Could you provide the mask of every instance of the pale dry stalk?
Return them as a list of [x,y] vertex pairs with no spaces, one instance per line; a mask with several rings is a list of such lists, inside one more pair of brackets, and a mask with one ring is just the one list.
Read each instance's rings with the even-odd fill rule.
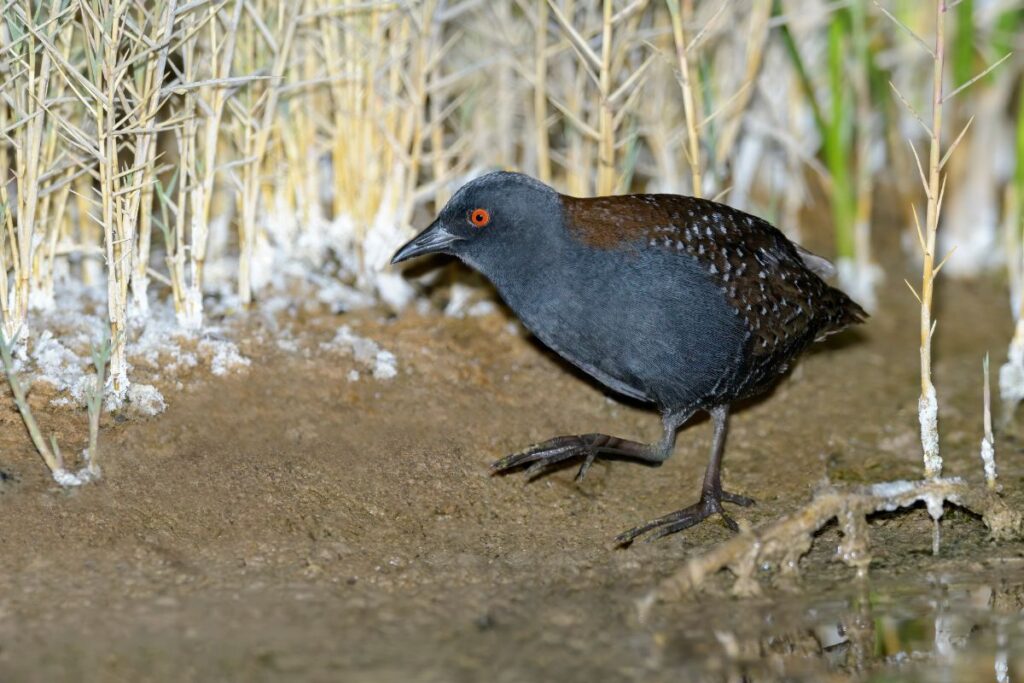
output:
[[[432,19],[437,7],[437,0],[423,0],[421,7],[421,12],[416,21],[410,21],[410,31],[414,32],[415,47],[410,64],[410,75],[411,87],[408,87],[409,107],[409,132],[400,139],[406,152],[405,185],[394,213],[401,225],[408,225],[411,219],[413,207],[413,199],[420,181],[420,175],[423,158],[424,139],[427,126],[426,120],[430,56]],[[371,264],[376,267],[385,264]]]
[[[700,146],[697,117],[698,115],[694,97],[687,44],[683,25],[684,3],[692,3],[692,0],[666,0],[671,16],[673,36],[679,68],[679,81],[682,91],[687,134],[687,161],[690,167],[692,182],[692,196],[701,197],[703,187]],[[691,9],[687,14],[693,14]]]
[[[266,48],[273,56],[269,79],[258,96],[253,93],[259,88],[257,83],[249,83],[248,106],[236,97],[233,102],[244,133],[242,139],[243,161],[241,171],[239,239],[239,263],[238,290],[240,303],[247,307],[253,299],[252,264],[258,231],[257,216],[263,181],[262,176],[271,133],[276,115],[281,84],[288,62],[297,25],[298,10],[294,5],[277,6],[278,23],[275,27],[280,40],[278,44],[268,45],[260,40],[255,23],[262,20],[260,14],[269,15],[263,2],[251,5],[250,30],[246,32],[250,66],[255,67],[256,53]],[[262,34],[264,40],[270,35],[268,31]]]
[[157,49],[149,51],[142,78],[141,90],[136,94],[139,100],[140,111],[134,145],[133,175],[136,179],[132,184],[133,190],[129,195],[128,216],[137,221],[138,243],[131,279],[132,296],[138,311],[144,316],[148,313],[148,275],[151,240],[151,216],[155,174],[157,115],[163,103],[162,89],[177,9],[178,0],[165,0],[157,17],[157,33],[151,38]]
[[1006,57],[997,61],[947,95],[943,95],[943,75],[945,63],[945,21],[949,6],[946,0],[935,0],[934,11],[936,30],[934,49],[928,48],[926,43],[904,24],[883,9],[885,13],[905,31],[910,33],[929,53],[932,58],[931,125],[926,124],[909,105],[907,99],[891,84],[897,95],[929,135],[929,155],[927,176],[913,144],[911,146],[927,199],[925,225],[923,231],[915,210],[914,215],[919,242],[923,253],[921,293],[910,287],[921,306],[920,335],[921,395],[919,399],[919,418],[925,476],[932,479],[941,476],[943,465],[939,445],[938,422],[938,400],[932,378],[932,340],[936,325],[932,315],[932,308],[935,278],[951,255],[952,249],[937,264],[935,260],[936,237],[945,189],[946,177],[942,170],[971,124],[970,119],[943,155],[941,148],[941,134],[944,104],[1004,62]]
[[538,178],[545,183],[550,183],[552,178],[548,121],[547,83],[548,61],[547,54],[549,9],[547,0],[537,0],[537,20],[534,57],[535,70],[533,95],[537,163]]
[[[750,21],[746,44],[746,59],[742,81],[737,91],[726,103],[728,110],[728,116],[722,126],[722,132],[715,150],[714,159],[715,167],[721,167],[731,156],[739,136],[744,115],[755,93],[755,88],[751,87],[757,79],[762,67],[771,30],[770,24],[772,5],[772,0],[754,0],[750,13]],[[710,117],[701,123],[702,129],[709,121]],[[690,133],[688,128],[688,141]]]
[[[76,7],[80,17],[86,69],[83,73],[65,59],[58,59],[65,81],[83,106],[86,124],[81,128],[72,119],[57,117],[63,135],[83,156],[79,163],[94,179],[93,193],[99,213],[84,209],[102,229],[106,268],[107,312],[110,329],[110,395],[114,404],[126,399],[129,384],[127,351],[129,290],[137,257],[136,242],[142,198],[151,159],[150,150],[159,127],[155,119],[159,109],[162,74],[167,61],[166,43],[170,36],[175,1],[163,6],[161,26],[155,42],[141,32],[147,24],[132,17],[135,0],[116,0],[110,3],[79,0]],[[136,68],[143,68],[142,76],[137,82],[132,78]]]
[[919,417],[925,476],[931,478],[941,476],[942,468],[938,430],[938,400],[932,378],[932,342],[934,327],[932,316],[932,305],[935,276],[935,249],[941,198],[940,175],[943,75],[945,56],[945,30],[946,0],[935,0],[936,36],[933,63],[932,96],[932,113],[928,171],[926,220],[923,241],[923,259],[920,328],[921,395],[919,399]]
[[[635,112],[635,106],[654,56],[650,54],[637,68],[629,68],[629,58],[643,47],[634,39],[615,40],[615,36],[635,36],[647,1],[634,2],[616,14],[612,2],[578,6],[570,0],[559,3],[548,0],[548,7],[562,33],[562,40],[550,46],[548,52],[549,60],[562,62],[556,79],[547,79],[550,84],[558,83],[564,90],[549,89],[548,101],[561,115],[565,124],[565,152],[550,155],[564,170],[566,187],[571,194],[584,195],[593,193],[607,195],[621,190],[629,175],[619,164],[619,150],[631,144],[634,140],[620,137],[626,119]],[[596,39],[600,44],[600,52],[590,46]],[[577,59],[568,58],[570,49]],[[592,168],[598,169],[595,178]]]
[[602,34],[599,79],[599,95],[600,99],[598,123],[599,146],[598,151],[598,173],[596,191],[598,195],[608,195],[613,193],[616,183],[615,142],[615,131],[611,99],[612,77],[612,0],[604,0],[602,16]]
[[[47,105],[51,97],[51,83],[55,71],[52,42],[59,30],[58,19],[62,9],[61,3],[51,2],[45,15],[41,15],[31,0],[10,3],[4,10],[7,15],[4,27],[0,31],[0,57],[4,62],[6,98],[10,104],[10,123],[1,130],[14,126],[12,145],[15,151],[14,170],[17,206],[13,207],[7,188],[7,173],[0,177],[0,204],[4,209],[13,270],[13,292],[5,291],[3,330],[6,338],[17,344],[29,337],[28,316],[35,253],[45,234],[45,226],[40,224],[38,213],[41,207],[42,178],[46,172],[46,159],[52,159],[53,148],[45,155],[44,134],[50,118]],[[16,26],[21,35],[11,34]],[[1,276],[7,278],[6,264]]]
[[127,326],[127,289],[131,274],[134,251],[134,221],[127,215],[126,198],[121,192],[123,176],[119,164],[121,134],[118,129],[117,106],[123,82],[130,74],[121,54],[125,18],[131,3],[123,0],[89,6],[87,0],[79,0],[80,9],[86,18],[84,27],[96,92],[89,103],[96,130],[96,166],[100,209],[99,220],[103,230],[107,275],[107,301],[111,340],[110,389],[116,401],[124,400],[128,389]]
[[984,384],[983,389],[983,422],[984,434],[981,442],[980,453],[987,486],[990,490],[997,490],[997,473],[995,444],[992,420],[989,357],[986,352],[983,363]]
[[[9,163],[6,149],[0,149],[0,333],[13,338],[15,331],[10,329],[12,320],[11,303],[9,296],[8,283],[7,242],[14,239],[15,231],[13,220],[13,215],[10,209],[8,194],[6,190],[6,180],[9,176]],[[7,129],[9,120],[8,109],[4,101],[5,97],[0,97],[0,131]],[[4,73],[0,71],[0,96],[5,94],[10,80]],[[6,136],[0,136],[0,144],[6,145],[5,140]],[[12,251],[15,255],[14,260],[17,260],[16,252]],[[4,30],[0,27],[0,36]]]
[[[190,291],[202,290],[202,266],[207,239],[204,222],[187,222],[191,183],[198,183],[198,164],[196,146],[199,124],[198,111],[198,93],[196,88],[185,88],[175,113],[182,123],[173,129],[178,158],[178,170],[174,175],[174,200],[172,204],[169,191],[161,194],[161,207],[169,214],[168,207],[173,207],[173,227],[166,225],[166,257],[176,318],[183,328],[190,329],[201,323],[201,306],[198,314],[188,303]],[[194,12],[187,12],[181,19],[182,43],[180,49],[182,63],[178,78],[182,85],[198,81],[199,63],[198,47],[201,25]],[[215,15],[207,13],[205,21],[215,21]]]
[[208,242],[214,186],[218,170],[218,154],[221,124],[228,99],[232,92],[226,80],[231,77],[235,44],[245,0],[236,0],[224,27],[220,25],[221,4],[210,3],[206,8],[205,26],[207,41],[209,78],[200,86],[185,84],[195,88],[196,124],[185,129],[195,135],[192,149],[193,165],[185,168],[187,175],[184,181],[189,189],[190,248],[188,252],[190,276],[187,289],[183,298],[183,311],[178,321],[187,330],[198,330],[203,324],[203,278]]

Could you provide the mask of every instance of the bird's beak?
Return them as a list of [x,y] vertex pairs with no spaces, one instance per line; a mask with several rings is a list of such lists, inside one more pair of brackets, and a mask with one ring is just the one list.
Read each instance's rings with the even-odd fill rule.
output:
[[432,224],[398,250],[392,258],[391,263],[396,264],[421,255],[443,252],[452,244],[463,238],[452,234],[446,230],[440,220],[435,220]]

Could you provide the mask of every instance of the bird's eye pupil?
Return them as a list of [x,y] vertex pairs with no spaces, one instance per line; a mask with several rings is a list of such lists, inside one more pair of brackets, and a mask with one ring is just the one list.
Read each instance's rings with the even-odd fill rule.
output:
[[489,213],[486,209],[478,208],[471,212],[470,217],[470,222],[477,227],[484,227],[489,223],[490,219]]

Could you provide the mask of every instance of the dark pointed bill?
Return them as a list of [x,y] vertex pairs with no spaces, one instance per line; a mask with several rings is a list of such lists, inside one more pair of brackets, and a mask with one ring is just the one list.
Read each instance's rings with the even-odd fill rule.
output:
[[435,221],[421,233],[399,249],[392,258],[391,263],[396,264],[421,255],[444,252],[449,246],[462,238],[446,231],[440,221]]

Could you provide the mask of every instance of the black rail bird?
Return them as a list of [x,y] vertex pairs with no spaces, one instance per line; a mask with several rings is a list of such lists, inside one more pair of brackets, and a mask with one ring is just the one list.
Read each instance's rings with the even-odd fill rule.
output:
[[682,530],[718,513],[734,531],[738,525],[723,511],[722,502],[746,506],[754,501],[722,489],[720,473],[729,409],[735,401],[764,392],[813,341],[864,320],[866,313],[842,292],[822,281],[833,270],[830,263],[794,244],[766,221],[713,201],[667,194],[576,198],[563,195],[528,176],[498,171],[469,182],[452,197],[433,224],[395,253],[392,263],[434,252],[452,254],[487,277],[527,327],[548,347],[617,393],[656,405],[663,415],[664,435],[658,443],[646,444],[602,434],[560,436],[498,461],[492,467],[499,472],[527,465],[529,477],[570,459],[583,459],[577,477],[582,478],[597,456],[612,455],[659,465],[673,453],[677,429],[698,411],[710,412],[714,425],[713,444],[698,503],[623,533],[617,539],[624,544],[649,531],[652,539]]

